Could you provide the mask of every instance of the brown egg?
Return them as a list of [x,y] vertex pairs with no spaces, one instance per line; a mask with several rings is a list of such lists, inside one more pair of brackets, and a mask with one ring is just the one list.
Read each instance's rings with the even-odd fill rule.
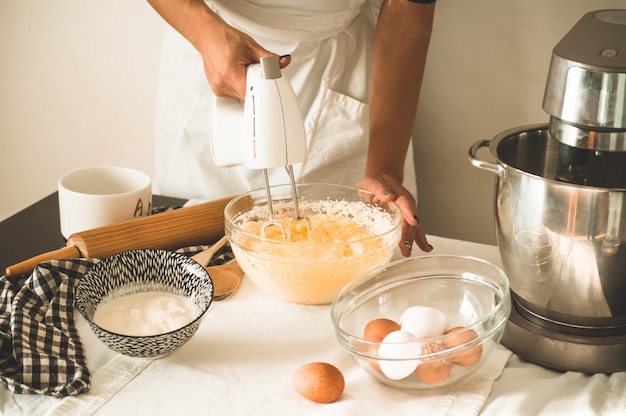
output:
[[[400,324],[390,319],[384,318],[377,318],[367,323],[364,329],[364,334],[363,336],[365,340],[373,342],[381,342],[391,332],[402,329],[401,328]],[[374,356],[378,354],[378,345],[368,345],[368,353]],[[373,360],[369,361],[371,367],[377,371],[381,371],[378,363]]]
[[312,362],[304,365],[297,369],[293,375],[292,380],[295,390],[302,396],[311,401],[319,403],[329,403],[333,402],[339,398],[343,392],[345,385],[345,381],[343,375],[339,369],[330,364],[322,362]]
[[368,322],[364,329],[364,339],[374,342],[380,342],[390,333],[397,330],[401,330],[401,325],[392,320],[384,318],[379,318]]
[[[451,373],[452,365],[448,362],[442,359],[433,359],[435,360],[426,361],[422,363],[417,367],[416,372],[417,376],[423,381],[428,384],[435,385],[440,384],[446,381]],[[440,351],[444,349],[444,348],[440,343],[431,343],[423,345],[423,353],[431,353]]]
[[[443,346],[447,349],[452,348],[471,341],[478,337],[475,331],[458,326],[450,329],[442,341]],[[465,367],[472,366],[480,360],[482,353],[482,345],[475,345],[467,347],[453,355],[451,359],[454,364]]]

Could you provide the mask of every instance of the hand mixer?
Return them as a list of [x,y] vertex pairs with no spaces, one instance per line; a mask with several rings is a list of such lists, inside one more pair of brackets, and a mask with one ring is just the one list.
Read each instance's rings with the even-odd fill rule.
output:
[[[221,167],[244,166],[250,169],[261,169],[264,177],[268,210],[268,221],[262,226],[262,236],[267,236],[269,227],[277,227],[283,239],[289,239],[294,227],[302,234],[308,235],[310,227],[307,219],[300,216],[297,192],[293,170],[293,164],[304,162],[306,151],[306,138],[303,120],[295,94],[288,80],[282,74],[277,56],[262,57],[260,63],[249,65],[247,71],[246,96],[244,101],[231,98],[213,97],[211,108],[211,126],[210,139],[212,155],[216,165]],[[294,217],[290,222],[286,233],[281,223],[275,220],[268,176],[268,168],[285,167],[289,178],[294,208]]]

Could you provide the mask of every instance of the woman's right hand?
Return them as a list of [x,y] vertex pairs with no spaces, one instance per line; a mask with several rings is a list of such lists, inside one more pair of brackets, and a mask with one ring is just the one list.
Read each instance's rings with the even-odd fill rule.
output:
[[[202,0],[148,0],[152,7],[175,29],[192,44],[201,55],[204,65],[204,72],[214,94],[223,97],[231,97],[243,99],[245,95],[246,79],[246,67],[251,64],[260,62],[260,57],[276,55],[261,46],[250,36],[229,25],[219,16]],[[290,63],[290,58],[286,57],[279,62],[282,69]]]
[[[204,63],[204,69],[206,77],[214,94],[221,97],[231,97],[243,99],[245,95],[246,83],[246,69],[248,65],[260,62],[260,57],[275,55],[261,46],[250,36],[230,26],[222,21],[221,25],[213,31],[213,35],[204,42],[203,48],[200,52]],[[281,62],[281,67],[287,66],[288,62]]]

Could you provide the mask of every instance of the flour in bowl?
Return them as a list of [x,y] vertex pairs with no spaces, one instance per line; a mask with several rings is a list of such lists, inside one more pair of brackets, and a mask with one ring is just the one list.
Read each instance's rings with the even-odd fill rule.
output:
[[99,305],[94,313],[93,320],[96,325],[108,331],[124,335],[137,336],[147,336],[167,333],[187,325],[197,318],[200,312],[198,308],[189,298],[165,292],[142,292],[127,295],[112,299]]

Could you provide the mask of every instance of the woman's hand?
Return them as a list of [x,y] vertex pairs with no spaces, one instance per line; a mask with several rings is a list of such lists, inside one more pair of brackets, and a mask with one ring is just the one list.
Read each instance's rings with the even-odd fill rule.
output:
[[366,176],[358,182],[357,187],[361,188],[370,192],[380,201],[394,201],[400,209],[403,215],[401,238],[399,245],[400,250],[403,256],[407,257],[411,255],[413,243],[414,241],[423,252],[430,252],[433,248],[428,242],[424,231],[418,219],[416,207],[416,200],[408,190],[400,183],[387,174],[379,174]]
[[[152,7],[175,29],[192,44],[201,55],[204,65],[204,72],[214,94],[223,97],[232,97],[241,99],[245,98],[246,78],[246,67],[251,64],[260,62],[260,57],[276,55],[262,47],[250,36],[230,26],[219,16],[209,8],[203,0],[148,0]],[[281,57],[280,64],[282,69],[290,63],[290,57]]]
[[[246,69],[248,65],[260,62],[261,58],[267,56],[277,55],[265,49],[250,36],[222,22],[214,31],[213,36],[203,42],[204,47],[200,51],[204,64],[205,74],[214,94],[221,97],[231,97],[244,99],[246,86]],[[279,62],[281,69],[288,65],[292,59],[288,56],[282,56]]]

